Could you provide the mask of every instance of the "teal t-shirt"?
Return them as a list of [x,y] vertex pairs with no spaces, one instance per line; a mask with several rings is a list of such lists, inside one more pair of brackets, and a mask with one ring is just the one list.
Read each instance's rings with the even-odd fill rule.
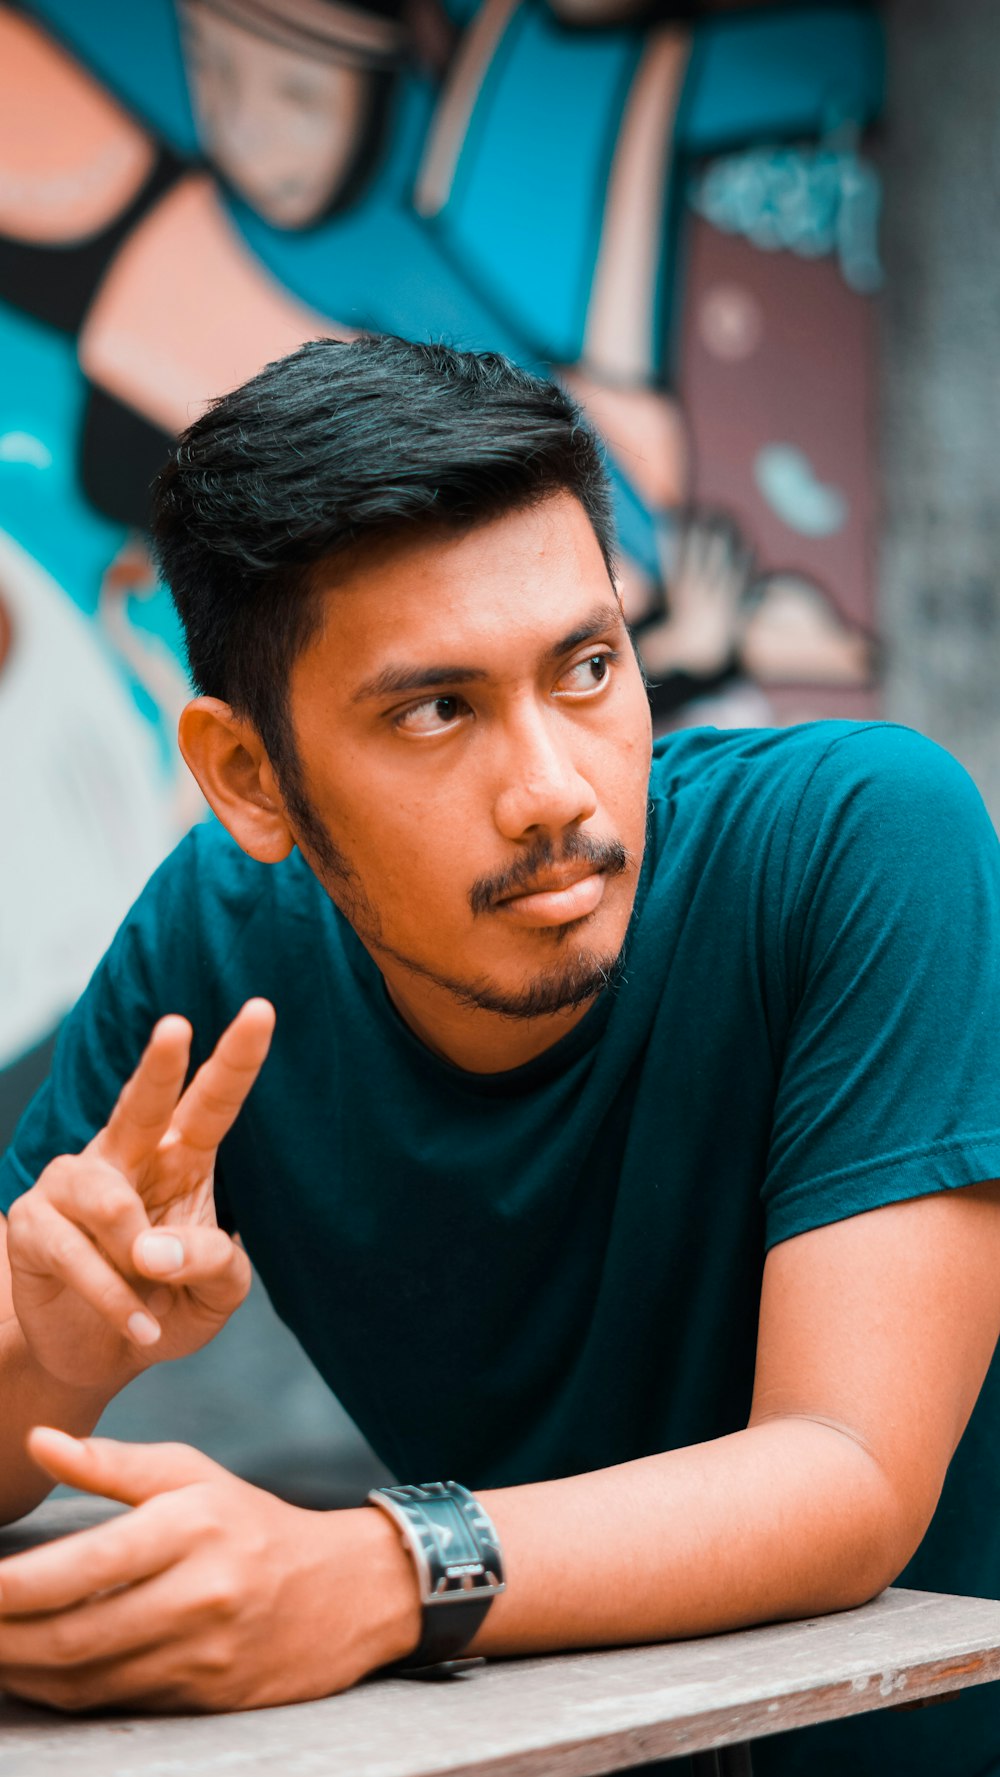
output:
[[[821,723],[787,731],[687,731],[657,743],[651,780],[649,840],[621,978],[562,1041],[527,1065],[495,1076],[472,1075],[433,1056],[394,1013],[376,967],[297,854],[273,868],[248,860],[216,825],[197,827],[153,877],[62,1031],[49,1080],[30,1106],[0,1167],[0,1207],[7,1207],[55,1153],[76,1151],[105,1119],[157,1016],[175,1010],[192,1020],[199,1060],[247,996],[267,995],[278,1009],[275,1046],[218,1162],[219,1217],[240,1231],[275,1306],[385,1462],[404,1480],[453,1474],[474,1488],[578,1473],[733,1432],[747,1422],[762,1269],[770,1245],[878,1205],[1000,1176],[1000,847],[975,787],[952,758],[910,731],[879,724]],[[975,1777],[1000,1769],[1000,1690],[986,1686],[939,1710],[870,1716],[757,1744],[754,1772]],[[920,1588],[1000,1596],[1000,1366],[995,1362],[927,1536],[904,1581]]]

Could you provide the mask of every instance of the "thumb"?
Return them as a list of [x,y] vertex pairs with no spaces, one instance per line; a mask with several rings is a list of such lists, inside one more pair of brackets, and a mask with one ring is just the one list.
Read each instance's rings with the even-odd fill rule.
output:
[[130,1444],[104,1438],[77,1439],[58,1429],[36,1426],[28,1433],[27,1450],[33,1461],[58,1482],[129,1505],[137,1505],[159,1494],[204,1481],[223,1471],[208,1457],[192,1447],[180,1444]]

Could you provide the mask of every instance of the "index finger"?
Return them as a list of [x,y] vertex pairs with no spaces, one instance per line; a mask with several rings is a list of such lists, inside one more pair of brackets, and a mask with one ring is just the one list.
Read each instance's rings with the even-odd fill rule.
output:
[[136,1069],[122,1090],[106,1125],[89,1146],[126,1174],[134,1173],[153,1153],[169,1127],[177,1105],[188,1067],[192,1031],[187,1019],[171,1014],[158,1020]]
[[257,1077],[269,1050],[275,1023],[275,1009],[265,998],[248,1000],[222,1035],[211,1055],[197,1072],[181,1099],[171,1123],[172,1132],[189,1147],[206,1154],[213,1154],[235,1121]]

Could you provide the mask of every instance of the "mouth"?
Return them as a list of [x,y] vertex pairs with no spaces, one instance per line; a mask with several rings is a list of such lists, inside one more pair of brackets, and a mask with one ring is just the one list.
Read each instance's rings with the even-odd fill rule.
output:
[[536,927],[550,927],[568,924],[593,914],[603,900],[606,884],[605,872],[590,865],[546,876],[533,885],[508,896],[496,904],[496,911],[520,924]]

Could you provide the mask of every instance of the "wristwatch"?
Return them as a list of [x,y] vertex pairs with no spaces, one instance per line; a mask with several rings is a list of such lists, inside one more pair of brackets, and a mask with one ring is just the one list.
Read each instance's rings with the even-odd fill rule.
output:
[[475,1496],[457,1482],[449,1481],[375,1488],[368,1493],[367,1502],[385,1512],[398,1527],[416,1569],[422,1608],[422,1634],[416,1649],[393,1669],[399,1671],[433,1667],[456,1659],[473,1638],[495,1598],[505,1587],[502,1552],[496,1528]]

